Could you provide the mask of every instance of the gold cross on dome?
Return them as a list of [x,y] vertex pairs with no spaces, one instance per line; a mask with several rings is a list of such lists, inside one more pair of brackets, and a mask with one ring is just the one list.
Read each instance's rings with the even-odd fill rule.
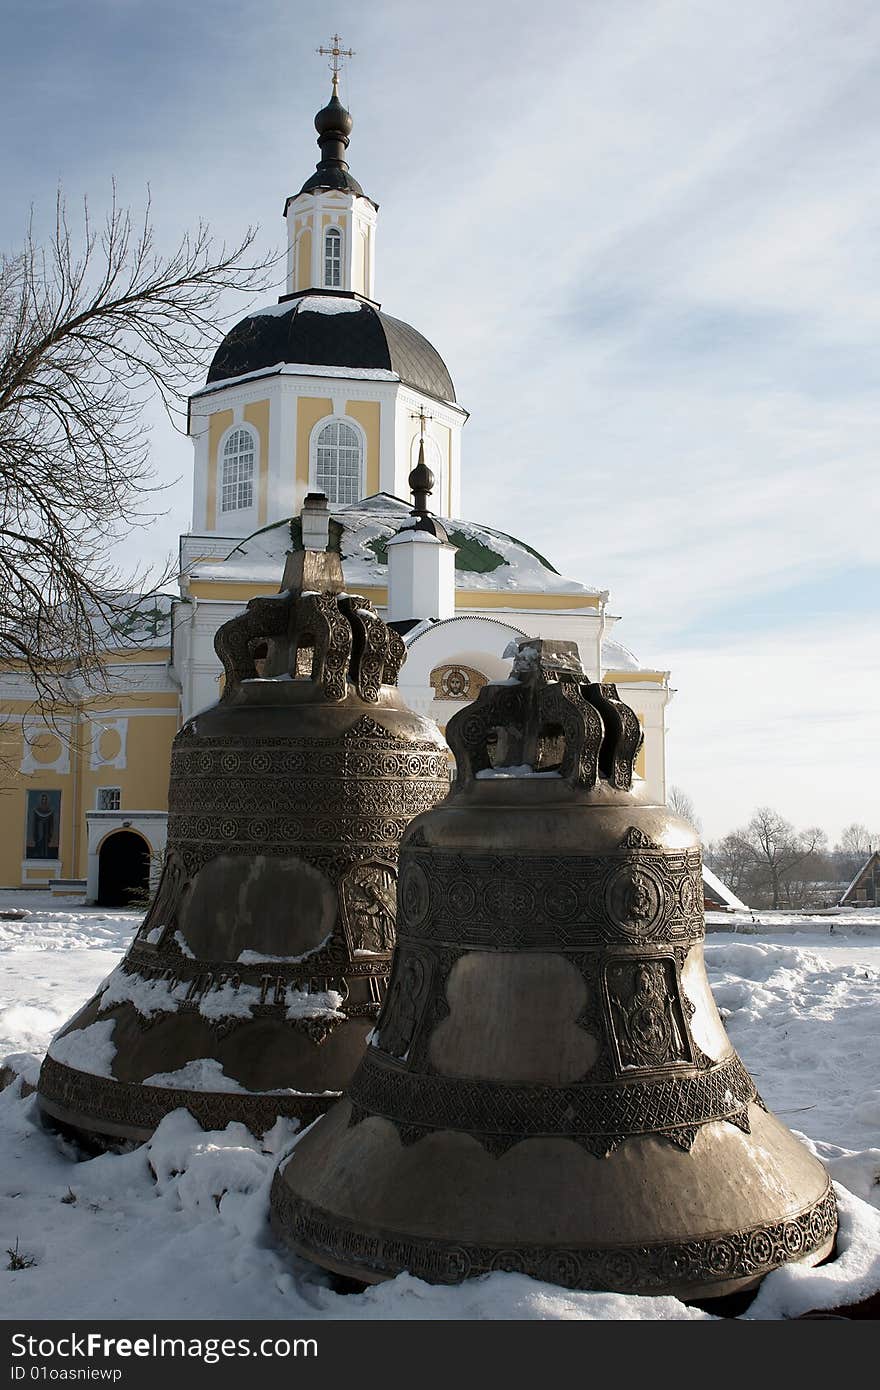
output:
[[342,41],[341,36],[337,33],[330,38],[328,47],[320,46],[316,51],[320,56],[330,57],[330,65],[334,89],[338,84],[339,73],[342,65],[340,59],[354,57],[354,50],[341,47]]
[[411,412],[411,418],[420,420],[420,437],[424,440],[425,432],[425,427],[426,421],[434,417],[425,414],[424,407],[421,405],[419,412]]

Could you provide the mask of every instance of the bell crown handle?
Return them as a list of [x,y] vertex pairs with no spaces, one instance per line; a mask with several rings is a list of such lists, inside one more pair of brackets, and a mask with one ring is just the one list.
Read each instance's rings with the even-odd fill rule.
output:
[[499,776],[557,775],[570,787],[591,790],[600,779],[621,790],[631,789],[634,761],[643,738],[636,714],[620,700],[615,685],[586,682],[575,643],[528,638],[505,652],[515,656],[512,677],[483,686],[476,701],[455,715],[447,724],[446,737],[457,762],[456,790],[465,790],[475,779]]
[[[309,679],[320,686],[327,701],[344,700],[351,685],[364,702],[378,703],[382,687],[395,684],[407,653],[402,638],[379,617],[369,599],[342,591],[341,571],[319,590],[304,589],[298,584],[275,595],[252,598],[245,611],[219,627],[213,642],[226,676],[223,698],[231,698],[233,690],[244,681],[258,678],[257,660],[262,660],[264,676]],[[293,557],[300,560],[298,569],[308,572],[309,551]],[[293,567],[288,565],[285,577],[290,579]],[[316,563],[310,571],[321,573]]]

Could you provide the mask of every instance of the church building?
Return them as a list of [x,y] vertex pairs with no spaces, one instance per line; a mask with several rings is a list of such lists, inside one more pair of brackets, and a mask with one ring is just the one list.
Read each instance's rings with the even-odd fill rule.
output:
[[[12,786],[0,800],[0,883],[77,894],[111,904],[154,871],[164,849],[170,743],[183,720],[217,700],[223,672],[212,643],[217,629],[255,596],[278,592],[287,551],[330,547],[340,552],[347,587],[366,598],[401,632],[408,649],[399,684],[405,700],[441,726],[488,681],[508,676],[507,648],[527,635],[576,641],[588,680],[614,681],[641,718],[646,740],[636,768],[654,796],[665,802],[665,708],[671,695],[666,671],[646,669],[615,638],[608,592],[562,576],[532,546],[492,527],[461,518],[468,474],[461,441],[468,418],[441,353],[408,323],[385,313],[375,295],[380,260],[378,206],[354,178],[346,161],[353,120],[339,99],[335,72],[331,99],[315,118],[320,156],[316,169],[284,204],[288,248],[286,290],[277,303],[250,313],[229,332],[215,353],[205,384],[189,398],[189,433],[194,447],[192,528],[180,538],[179,594],[144,600],[121,631],[107,632],[105,678],[101,691],[71,672],[68,702],[49,724],[33,712],[33,691],[23,673],[0,673],[0,755],[12,773]],[[431,512],[430,526],[414,524],[413,486]]]

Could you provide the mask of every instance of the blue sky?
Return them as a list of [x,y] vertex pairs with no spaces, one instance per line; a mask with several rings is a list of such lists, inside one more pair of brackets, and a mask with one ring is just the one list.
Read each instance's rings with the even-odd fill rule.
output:
[[[880,7],[851,0],[590,0],[566,4],[392,0],[322,6],[277,0],[33,0],[5,11],[0,91],[5,153],[0,246],[16,246],[32,203],[38,225],[52,209],[57,184],[101,210],[115,175],[123,200],[140,204],[149,183],[159,235],[169,241],[201,216],[230,241],[257,222],[264,248],[283,244],[282,203],[317,159],[311,118],[328,93],[327,71],[313,51],[336,28],[357,52],[342,88],[356,121],[349,158],[355,174],[380,207],[377,279],[382,305],[422,330],[444,354],[470,418],[464,441],[464,513],[524,537],[566,573],[610,590],[618,635],[647,663],[670,669],[677,694],[668,711],[670,776],[691,794],[711,836],[742,822],[758,804],[772,803],[799,825],[822,824],[833,837],[854,818],[880,832],[877,589],[880,506],[874,481],[880,437],[880,204],[875,193],[880,141]],[[190,520],[189,449],[155,414],[154,447],[167,513],[142,542],[151,557],[172,549]]]

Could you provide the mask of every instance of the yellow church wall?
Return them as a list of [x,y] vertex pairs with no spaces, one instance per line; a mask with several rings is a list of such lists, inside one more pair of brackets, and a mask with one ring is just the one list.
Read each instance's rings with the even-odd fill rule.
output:
[[[491,609],[561,611],[591,609],[599,606],[599,597],[590,595],[527,593],[518,590],[515,595],[492,591],[456,589],[456,608],[466,610]],[[242,582],[226,582],[219,580],[192,580],[189,587],[190,596],[202,599],[212,599],[228,602],[246,602],[249,598],[276,593],[279,587],[274,584],[253,584]],[[357,591],[379,607],[387,605],[387,586],[357,585]],[[638,680],[653,679],[652,673],[633,673]],[[614,676],[608,675],[605,679],[612,680]]]
[[[201,599],[217,600],[225,602],[244,602],[253,597],[276,594],[279,588],[279,584],[230,583],[219,581],[192,581],[189,590],[191,596]],[[357,593],[379,606],[384,606],[387,601],[387,589],[383,586],[357,585]]]
[[[76,791],[82,758],[82,734],[77,738],[74,730],[70,737],[69,770],[65,772],[39,767],[31,773],[23,774],[19,771],[23,759],[24,743],[22,724],[5,725],[2,751],[4,760],[3,790],[0,800],[0,885],[17,887],[21,884],[22,866],[26,853],[26,832],[27,792],[32,791],[61,791],[60,827],[58,856],[62,865],[62,877],[65,865],[71,864],[74,835]],[[34,863],[27,869],[30,881],[47,882],[58,870]],[[54,743],[53,760],[59,752],[58,736],[47,730],[47,743],[51,737]]]
[[258,520],[261,527],[266,524],[267,514],[269,464],[269,421],[270,401],[266,399],[245,406],[243,414],[245,422],[253,426],[258,434],[260,447],[259,451],[260,459],[258,490]]
[[600,603],[599,597],[594,595],[530,593],[517,590],[515,594],[489,590],[474,590],[456,589],[456,608],[507,609],[513,611],[519,609],[555,611],[598,608]]
[[106,658],[114,664],[122,663],[164,665],[170,657],[171,651],[170,647],[152,647],[146,648],[135,648],[124,651],[115,651],[105,654]]
[[261,583],[206,581],[192,580],[188,588],[188,595],[195,598],[217,600],[225,602],[246,602],[249,598],[273,594],[279,592],[279,584]]
[[108,766],[89,771],[84,777],[84,786],[90,794],[87,809],[96,809],[96,791],[101,786],[118,786],[121,791],[121,810],[166,810],[171,746],[179,723],[176,709],[167,715],[133,717],[129,719],[126,743],[126,767],[119,769]]
[[310,229],[306,228],[299,237],[297,245],[297,288],[302,289],[308,287],[311,279],[311,244],[312,238]]
[[347,401],[345,405],[346,414],[355,420],[362,428],[366,437],[366,472],[365,477],[366,497],[379,492],[380,462],[380,402]]
[[[25,798],[22,779],[16,775],[22,759],[22,725],[8,722],[0,726],[0,775],[2,779],[2,791],[0,795],[0,885],[17,887],[20,883],[21,865],[25,852]],[[62,786],[60,778],[54,785]],[[62,787],[62,811],[64,803]]]
[[307,490],[309,479],[309,447],[311,431],[321,418],[332,413],[333,408],[331,399],[326,398],[299,397],[297,404],[296,462],[296,482]]
[[621,672],[611,670],[604,673],[603,680],[608,683],[623,684],[654,682],[663,684],[670,673],[650,670],[627,671]]
[[217,480],[218,462],[217,458],[219,441],[224,432],[231,427],[234,418],[232,410],[226,409],[212,414],[209,418],[209,443],[208,474],[206,494],[205,530],[215,530],[217,497]]
[[[58,719],[71,722],[67,735],[69,768],[64,773],[40,764],[42,760],[58,761],[62,746],[50,725],[38,733],[28,730],[33,759],[38,764],[33,771],[21,772],[24,750],[23,717],[29,716],[33,708],[18,700],[18,714],[0,725],[0,886],[20,886],[26,851],[26,816],[29,791],[61,791],[59,850],[60,870],[31,862],[26,872],[29,883],[47,882],[52,876],[85,877],[87,869],[86,811],[96,809],[98,787],[120,787],[121,810],[166,810],[171,744],[179,724],[179,707],[174,692],[133,692],[122,696],[111,693],[89,701],[86,708],[59,710]],[[107,721],[108,727],[100,737],[99,750],[104,757],[114,758],[121,749],[120,733],[114,726],[118,719],[127,719],[124,768],[105,765],[92,769],[93,725]],[[127,709],[156,711],[149,714],[126,714]]]

